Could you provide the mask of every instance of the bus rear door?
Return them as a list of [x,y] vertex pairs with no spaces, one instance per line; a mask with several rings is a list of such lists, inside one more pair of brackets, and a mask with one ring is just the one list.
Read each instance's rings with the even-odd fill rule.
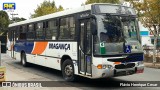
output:
[[11,42],[11,57],[14,58],[15,56],[14,46],[15,42],[15,31],[13,29],[11,32],[11,39],[12,37]]

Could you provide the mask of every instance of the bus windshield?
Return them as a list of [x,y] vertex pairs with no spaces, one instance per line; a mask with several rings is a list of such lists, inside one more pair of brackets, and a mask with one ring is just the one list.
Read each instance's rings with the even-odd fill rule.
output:
[[[102,54],[105,55],[121,54],[124,53],[124,44],[128,44],[132,46],[132,45],[137,47],[135,48],[137,49],[133,48],[132,53],[137,52],[140,50],[141,50],[140,43],[138,39],[138,26],[136,18],[129,17],[129,16],[111,15],[105,14],[107,15],[97,15],[96,18],[97,18],[98,34],[93,37],[95,38],[94,45],[95,48],[94,53],[100,55]],[[103,47],[105,50],[100,49]]]
[[121,27],[122,29],[121,24],[121,22],[119,17],[117,16],[104,16],[106,15],[100,17],[102,18],[100,19],[98,24],[100,33],[100,41],[103,42],[121,42],[122,40],[122,32]]

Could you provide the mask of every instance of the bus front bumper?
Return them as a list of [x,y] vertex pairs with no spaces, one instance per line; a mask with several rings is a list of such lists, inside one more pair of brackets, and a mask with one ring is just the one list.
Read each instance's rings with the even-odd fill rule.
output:
[[130,75],[138,73],[143,73],[144,69],[144,65],[142,63],[141,65],[133,67],[133,68],[119,69],[115,69],[114,67],[110,68],[103,69],[99,69],[95,66],[93,66],[92,77],[93,78],[105,78],[110,77],[123,76]]

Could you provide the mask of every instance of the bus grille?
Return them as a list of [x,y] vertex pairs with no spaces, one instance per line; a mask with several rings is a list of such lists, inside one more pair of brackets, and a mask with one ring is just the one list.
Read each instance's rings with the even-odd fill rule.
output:
[[135,66],[135,63],[129,63],[127,64],[123,64],[115,65],[116,70],[117,69],[121,69],[132,68]]

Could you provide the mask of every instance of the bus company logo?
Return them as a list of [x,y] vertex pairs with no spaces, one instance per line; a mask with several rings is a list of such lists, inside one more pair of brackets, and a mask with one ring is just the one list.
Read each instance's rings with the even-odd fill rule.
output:
[[14,3],[3,3],[3,10],[14,9],[15,11],[16,7],[16,4]]
[[54,43],[49,43],[49,49],[60,49],[65,50],[65,52],[68,50],[70,50],[70,44],[66,44]]
[[81,18],[86,17],[90,16],[89,15],[88,13],[85,13],[80,15]]

